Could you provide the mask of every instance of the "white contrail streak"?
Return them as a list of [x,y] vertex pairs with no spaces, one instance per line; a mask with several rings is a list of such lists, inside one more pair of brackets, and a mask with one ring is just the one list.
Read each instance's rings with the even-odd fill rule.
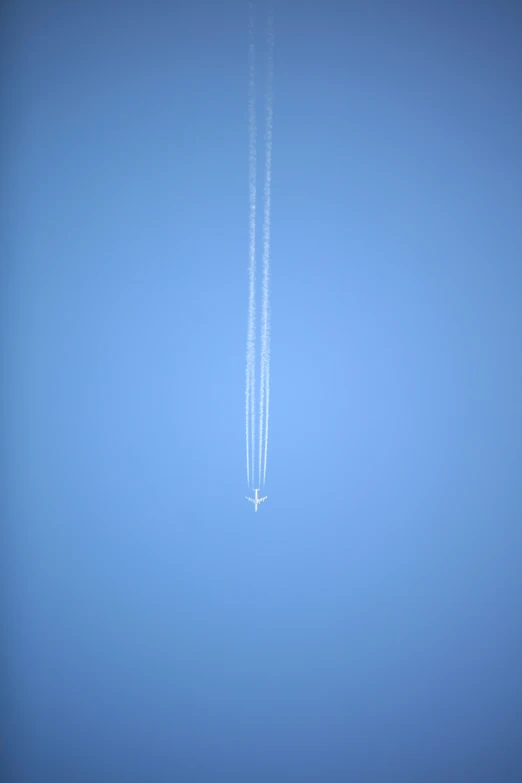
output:
[[[269,13],[267,37],[264,152],[264,183],[263,194],[264,204],[263,227],[263,266],[260,329],[260,375],[258,444],[256,444],[256,201],[257,144],[255,75],[255,37],[253,0],[249,4],[249,98],[248,102],[249,132],[249,295],[246,366],[245,417],[246,458],[247,480],[249,486],[260,486],[266,482],[269,419],[270,383],[270,257],[272,150],[273,98],[273,52],[274,48],[273,15]],[[257,476],[255,461],[256,445],[258,446],[258,457]]]
[[261,456],[263,452],[263,461],[262,484],[266,481],[268,438],[270,386],[270,235],[271,201],[273,104],[273,54],[274,42],[272,13],[268,22],[267,45],[266,83],[265,146],[264,218],[263,231],[263,280],[261,326],[261,380],[260,429],[259,433],[260,445],[259,476],[261,482]]
[[247,340],[245,409],[246,429],[246,459],[247,483],[250,487],[250,481],[254,482],[255,408],[255,296],[256,261],[255,251],[256,237],[256,118],[255,95],[255,49],[253,3],[249,3],[249,80],[248,103],[249,141],[249,294]]

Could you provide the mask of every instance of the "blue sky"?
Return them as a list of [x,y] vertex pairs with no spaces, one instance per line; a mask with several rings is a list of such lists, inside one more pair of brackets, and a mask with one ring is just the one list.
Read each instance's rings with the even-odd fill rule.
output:
[[[20,1],[11,6],[4,31],[5,259],[3,277],[6,554],[6,734],[12,783],[268,781],[517,783],[522,777],[522,634],[521,623],[522,308],[520,10],[514,2],[276,3],[272,196],[272,345],[270,430],[266,494],[258,515],[245,500],[244,387],[248,273],[248,6],[247,2],[108,3]],[[267,5],[256,5],[256,32],[261,66]]]

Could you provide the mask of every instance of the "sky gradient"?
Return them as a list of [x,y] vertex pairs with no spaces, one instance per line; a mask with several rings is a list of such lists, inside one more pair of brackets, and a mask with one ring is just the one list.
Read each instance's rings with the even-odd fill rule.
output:
[[[522,363],[521,10],[516,2],[275,3],[271,306],[272,310],[271,406],[266,501],[255,515],[246,499],[244,412],[248,277],[248,3],[237,0],[130,3],[20,1],[8,7],[4,29],[3,339],[5,654],[4,759],[11,783],[347,783],[518,783],[522,778]],[[257,54],[262,62],[267,5],[256,3]]]

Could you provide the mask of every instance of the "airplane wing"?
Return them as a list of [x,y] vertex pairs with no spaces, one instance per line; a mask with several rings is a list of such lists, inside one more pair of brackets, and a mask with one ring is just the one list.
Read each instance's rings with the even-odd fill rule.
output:
[[262,498],[261,499],[260,497],[258,502],[261,502],[267,499],[267,496],[266,496]]
[[255,503],[255,500],[249,497],[245,496],[245,499],[249,500],[251,502]]

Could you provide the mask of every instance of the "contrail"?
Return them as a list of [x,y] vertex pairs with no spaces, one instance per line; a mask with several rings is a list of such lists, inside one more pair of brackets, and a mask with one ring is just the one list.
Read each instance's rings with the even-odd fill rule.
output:
[[255,251],[256,237],[256,119],[255,96],[255,48],[253,2],[249,3],[249,88],[248,92],[249,150],[249,294],[246,367],[246,398],[245,402],[246,436],[246,457],[247,483],[254,482],[255,408],[255,296],[256,261]]
[[[258,444],[256,444],[256,236],[256,206],[257,140],[256,115],[254,5],[252,0],[249,4],[249,99],[248,103],[249,129],[249,297],[246,368],[245,420],[247,484],[252,486],[264,484],[266,480],[268,441],[270,389],[270,245],[271,211],[272,145],[273,104],[273,52],[274,48],[273,13],[269,14],[267,36],[264,153],[264,185],[263,194],[264,204],[263,227],[263,267],[260,330],[260,375]],[[256,445],[258,445],[258,464],[256,476],[255,457]]]
[[263,453],[263,461],[262,484],[266,481],[268,438],[270,386],[270,237],[271,199],[272,155],[273,97],[273,52],[274,46],[273,23],[273,17],[271,12],[268,22],[267,43],[266,82],[265,147],[264,217],[263,230],[263,276],[261,330],[261,386],[260,423],[259,476],[261,482],[261,454]]

